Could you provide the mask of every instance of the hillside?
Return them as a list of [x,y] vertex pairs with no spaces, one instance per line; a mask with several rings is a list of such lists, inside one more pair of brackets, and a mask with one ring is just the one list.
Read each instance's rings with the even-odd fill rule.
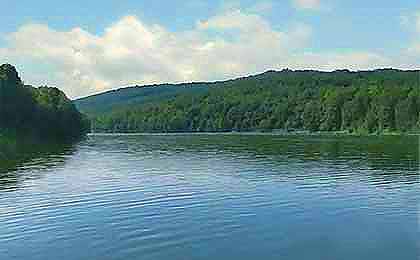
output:
[[27,139],[35,139],[44,141],[51,140],[60,141],[78,138],[85,134],[89,129],[89,124],[86,118],[79,112],[71,101],[58,88],[42,87],[36,88],[28,85],[24,85],[13,65],[5,64],[0,66],[0,144],[16,144],[16,140]]
[[96,115],[105,113],[120,108],[124,108],[124,106],[142,104],[156,102],[174,97],[179,95],[188,93],[189,94],[194,93],[196,94],[206,92],[210,84],[203,83],[191,83],[187,84],[167,84],[143,86],[138,86],[123,88],[79,99],[74,101],[75,104],[79,110],[91,115]]
[[330,72],[306,71],[270,71],[259,75],[222,82],[181,85],[163,85],[123,89],[76,101],[77,106],[93,118],[93,127],[95,131],[114,132],[166,132],[237,131],[265,131],[274,129],[320,131],[342,131],[362,133],[402,132],[418,130],[420,106],[419,97],[419,71],[404,71],[389,69],[355,72],[345,70]]

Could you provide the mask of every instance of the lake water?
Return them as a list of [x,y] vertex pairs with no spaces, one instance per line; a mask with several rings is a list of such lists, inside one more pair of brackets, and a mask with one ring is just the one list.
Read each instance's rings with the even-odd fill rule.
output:
[[418,137],[336,137],[253,135],[172,135],[92,136],[78,144],[20,156],[12,162],[2,163],[0,169],[0,260],[19,259],[87,259],[160,259],[182,260],[195,259],[243,260],[252,259],[345,260],[366,259],[373,260],[418,259],[420,250],[419,207],[420,199]]

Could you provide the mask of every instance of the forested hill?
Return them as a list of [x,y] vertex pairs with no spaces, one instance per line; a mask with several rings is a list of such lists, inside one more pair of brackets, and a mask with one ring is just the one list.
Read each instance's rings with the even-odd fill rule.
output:
[[[255,76],[222,82],[198,84],[200,91],[196,91],[195,85],[180,85],[174,86],[166,85],[123,89],[81,100],[77,102],[82,111],[88,112],[93,119],[93,128],[99,132],[158,132],[209,131],[253,131],[277,129],[319,131],[344,131],[362,133],[372,133],[416,131],[419,127],[420,98],[420,71],[405,71],[385,69],[372,71],[352,72],[345,70],[330,72],[306,71],[271,71]],[[105,105],[97,101],[108,100]],[[176,91],[177,86],[183,91]]]
[[42,140],[67,140],[77,138],[86,133],[89,129],[89,122],[76,108],[74,104],[65,96],[65,94],[56,88],[43,87],[37,88],[23,84],[16,70],[12,65],[6,64],[0,66],[0,141],[10,137],[19,138],[23,137],[36,138]]
[[183,94],[197,94],[206,92],[211,84],[207,83],[190,83],[186,84],[167,84],[143,86],[138,86],[123,88],[79,99],[75,101],[76,106],[82,111],[91,115],[96,115],[111,112],[116,109],[123,108],[129,105],[134,105],[162,101]]

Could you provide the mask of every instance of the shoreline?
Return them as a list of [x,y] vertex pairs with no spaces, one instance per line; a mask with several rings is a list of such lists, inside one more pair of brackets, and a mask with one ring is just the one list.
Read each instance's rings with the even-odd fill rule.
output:
[[99,132],[89,133],[88,136],[148,136],[153,135],[157,136],[172,135],[239,135],[249,135],[272,136],[335,136],[337,137],[342,136],[365,137],[397,136],[419,136],[420,138],[420,133],[401,133],[397,132],[383,133],[364,134],[356,133],[351,133],[339,131],[335,132],[309,132],[301,131],[291,132],[269,131],[232,131],[230,132],[226,131],[212,132],[182,131],[177,132]]

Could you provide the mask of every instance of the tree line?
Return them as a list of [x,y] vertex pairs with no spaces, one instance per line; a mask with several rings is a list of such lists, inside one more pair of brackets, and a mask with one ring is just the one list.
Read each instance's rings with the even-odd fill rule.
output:
[[92,122],[94,130],[100,132],[186,132],[255,131],[268,131],[279,129],[290,131],[303,130],[315,132],[322,131],[345,131],[351,133],[367,133],[402,132],[416,131],[419,127],[420,97],[419,91],[420,85],[419,71],[404,71],[386,69],[372,71],[352,72],[345,70],[329,72],[283,70],[279,72],[271,71],[256,76],[212,84],[205,93],[187,93],[155,102],[128,106],[94,117]]

